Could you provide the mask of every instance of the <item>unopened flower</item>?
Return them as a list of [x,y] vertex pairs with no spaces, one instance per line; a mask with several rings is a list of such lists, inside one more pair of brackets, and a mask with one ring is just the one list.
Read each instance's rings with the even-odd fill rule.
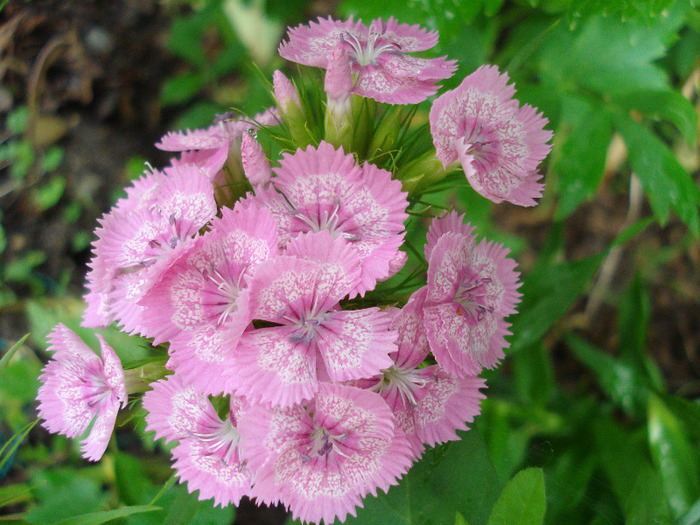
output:
[[275,97],[281,113],[286,115],[293,111],[297,111],[301,110],[301,103],[299,93],[295,86],[292,83],[281,71],[277,70],[273,74],[273,88]]
[[59,323],[49,335],[49,350],[55,353],[44,368],[40,377],[41,384],[37,395],[39,416],[44,419],[43,425],[49,432],[63,434],[70,438],[79,436],[86,432],[92,422],[90,433],[82,440],[83,457],[92,461],[98,461],[104,453],[111,437],[119,408],[126,406],[127,396],[121,363],[111,347],[97,334],[101,349],[101,358],[71,330]]
[[281,44],[279,50],[281,56],[289,60],[306,65],[325,68],[329,68],[329,60],[334,50],[340,46],[352,61],[352,70],[357,76],[353,90],[354,94],[390,104],[410,104],[419,103],[435,93],[439,87],[435,84],[451,76],[456,68],[455,61],[442,58],[418,58],[405,54],[429,49],[437,45],[437,32],[428,32],[416,25],[399,24],[393,17],[384,23],[381,19],[373,20],[369,27],[351,18],[346,21],[319,18],[316,22],[290,29],[287,34],[288,39]]
[[515,90],[512,85],[507,85],[508,74],[500,74],[495,66],[483,66],[464,79],[458,87],[441,95],[434,103],[430,112],[431,131],[438,158],[446,168],[454,162],[459,161],[471,186],[480,194],[496,203],[506,201],[523,206],[533,206],[541,195],[544,185],[538,182],[541,177],[536,168],[552,148],[548,143],[553,133],[542,128],[548,121],[530,105],[520,105],[513,97]]
[[249,411],[240,426],[241,444],[252,470],[256,473],[253,495],[267,504],[280,501],[289,508],[295,518],[316,523],[323,519],[326,524],[332,524],[337,517],[342,522],[348,514],[355,515],[355,508],[362,505],[362,497],[369,493],[376,495],[378,487],[386,492],[409,467],[412,460],[410,448],[402,432],[395,427],[392,413],[378,394],[357,388],[323,383],[313,401],[288,407],[259,407]]

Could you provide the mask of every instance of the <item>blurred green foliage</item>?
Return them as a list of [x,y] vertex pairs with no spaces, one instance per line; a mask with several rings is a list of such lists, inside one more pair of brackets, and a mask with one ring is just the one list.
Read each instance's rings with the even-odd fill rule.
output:
[[[438,52],[459,60],[460,71],[444,85],[451,89],[479,65],[493,62],[511,75],[521,101],[537,106],[550,121],[554,147],[545,167],[548,191],[534,214],[551,218],[546,241],[523,277],[521,312],[512,318],[508,371],[487,372],[489,388],[482,414],[463,439],[431,450],[389,493],[367,498],[351,524],[597,524],[700,523],[700,405],[669,390],[646,340],[651,320],[650,273],[666,256],[653,252],[628,272],[624,293],[603,298],[614,309],[617,332],[614,355],[585,338],[571,308],[594,291],[596,276],[615,254],[651,225],[667,225],[673,214],[686,226],[683,242],[668,249],[683,250],[700,236],[700,191],[692,175],[699,168],[681,152],[698,149],[697,109],[682,89],[700,67],[700,12],[689,1],[675,0],[529,0],[387,0],[380,2],[345,0],[338,5],[338,16],[383,17],[437,29],[441,34]],[[11,435],[0,436],[0,461],[15,467],[18,481],[0,487],[0,508],[29,523],[205,523],[231,523],[235,510],[214,508],[174,483],[165,454],[156,455],[141,422],[129,444],[111,447],[102,463],[90,467],[81,462],[76,444],[55,435],[46,444],[26,442],[14,456]],[[254,113],[271,103],[261,84],[282,61],[271,54],[286,24],[302,22],[305,3],[206,0],[194,3],[189,14],[173,16],[168,47],[184,66],[163,85],[161,103],[183,108],[178,127],[205,126],[216,112],[238,107]],[[650,216],[630,215],[617,237],[583,259],[568,259],[565,238],[576,212],[598,195],[603,185],[631,202],[637,179],[650,206]],[[32,407],[41,360],[24,345],[11,360],[0,362],[0,420],[20,437],[35,416]],[[56,305],[40,299],[27,306],[35,346],[44,347],[44,336],[58,319],[77,330],[81,307],[70,297]],[[517,254],[528,248],[524,239],[498,231],[491,206],[462,185],[456,190],[470,220],[489,236],[507,244]],[[20,180],[33,161],[31,149],[18,140],[1,145],[0,160],[13,159],[12,177]],[[127,366],[146,356],[139,341],[114,331],[107,334]],[[28,280],[44,254],[34,252],[2,269],[3,280]],[[38,204],[53,207],[65,184],[57,176],[36,191]],[[564,381],[557,374],[553,352],[577,364],[581,379]],[[239,16],[260,29],[260,49],[235,21]],[[455,187],[431,195],[428,205],[449,206]],[[59,150],[44,154],[43,169],[50,173],[60,161]],[[610,167],[612,143],[623,153],[617,165]],[[16,112],[10,125],[21,131],[22,112]],[[260,63],[261,72],[251,67],[253,57]],[[5,241],[0,229],[0,251]]]

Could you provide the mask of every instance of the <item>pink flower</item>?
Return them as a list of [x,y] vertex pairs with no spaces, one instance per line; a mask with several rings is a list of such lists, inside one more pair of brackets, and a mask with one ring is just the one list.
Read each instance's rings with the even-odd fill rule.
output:
[[535,169],[552,148],[548,143],[552,136],[551,132],[542,128],[548,121],[532,107],[528,105],[521,106],[513,97],[515,90],[512,85],[507,85],[508,74],[500,74],[496,66],[482,66],[469,76],[454,90],[446,92],[435,101],[430,112],[431,131],[438,158],[446,168],[458,159],[470,184],[480,194],[496,203],[506,201],[523,206],[533,206],[541,195],[544,185],[538,182],[541,176]]
[[381,19],[373,21],[369,27],[351,18],[346,21],[319,18],[317,22],[289,29],[287,34],[288,40],[280,45],[279,52],[282,57],[301,64],[317,67],[328,68],[328,62],[333,50],[340,46],[352,60],[353,72],[357,75],[353,92],[360,96],[391,104],[408,104],[419,103],[435,93],[438,87],[436,83],[452,76],[457,63],[444,57],[430,59],[418,58],[405,54],[430,49],[436,45],[438,36],[436,32],[428,32],[416,25],[399,24],[393,17],[384,23]]
[[146,430],[155,431],[156,439],[163,438],[168,442],[173,440],[180,443],[172,451],[174,465],[181,482],[187,482],[189,492],[200,491],[199,500],[214,498],[215,505],[238,504],[242,496],[250,494],[251,474],[240,454],[239,444],[240,438],[237,428],[243,405],[240,399],[232,397],[230,403],[230,414],[222,420],[206,396],[187,384],[176,374],[154,384],[153,389],[143,396],[143,406],[148,412]]
[[282,248],[293,238],[303,232],[329,231],[334,237],[342,238],[356,249],[360,257],[362,266],[361,280],[350,293],[351,297],[373,289],[377,281],[388,278],[403,240],[403,223],[408,217],[405,211],[408,204],[400,182],[391,178],[391,173],[366,162],[361,168],[356,164],[353,156],[322,141],[317,148],[298,149],[293,155],[285,154],[280,162],[280,167],[274,169],[277,175],[273,180],[274,189],[258,193],[259,200],[271,210],[279,226],[280,244]]
[[219,116],[209,128],[181,131],[172,131],[163,136],[155,146],[163,151],[183,152],[182,158],[174,164],[184,163],[196,164],[210,174],[212,180],[224,166],[232,150],[240,147],[240,141],[242,134],[251,129],[255,129],[261,126],[273,126],[279,124],[279,115],[276,108],[270,108],[252,118],[235,119],[233,114]]
[[341,310],[338,303],[356,286],[359,275],[358,260],[353,248],[339,239],[334,240],[328,232],[302,235],[290,243],[287,253],[260,265],[250,286],[250,306],[253,318],[276,324],[246,332],[233,355],[234,364],[232,382],[238,395],[242,395],[254,402],[285,406],[311,399],[318,390],[320,381],[328,377],[334,381],[343,381],[372,376],[391,364],[388,354],[395,350],[394,341],[396,334],[389,330],[389,318],[377,308]]
[[314,399],[305,404],[288,407],[257,407],[249,412],[240,424],[241,444],[251,468],[256,474],[253,495],[265,503],[281,501],[292,511],[294,517],[305,521],[332,523],[336,517],[342,522],[348,514],[355,515],[355,508],[362,505],[361,498],[369,493],[376,495],[378,487],[386,492],[409,467],[412,460],[410,449],[401,431],[396,429],[390,409],[377,394],[352,387],[323,383]]
[[[493,368],[504,355],[503,349],[509,346],[504,337],[509,334],[505,317],[514,313],[521,294],[517,293],[519,273],[515,271],[516,263],[507,256],[508,251],[503,246],[484,240],[476,244],[475,236],[464,232],[471,232],[471,227],[465,227],[463,231],[447,232],[439,236],[429,252],[428,280],[423,311],[425,326],[430,347],[438,363],[450,373],[463,377],[478,374],[483,367]],[[438,219],[435,229],[443,230]]]
[[193,383],[201,392],[216,394],[231,391],[223,377],[239,338],[252,319],[248,305],[248,285],[257,266],[277,254],[276,223],[267,209],[252,206],[244,208],[238,204],[234,209],[223,208],[221,217],[212,220],[209,231],[197,239],[163,273],[161,278],[140,301],[143,311],[142,321],[146,332],[152,336],[156,345],[170,340],[171,363],[186,380]]
[[399,335],[397,342],[398,351],[392,354],[395,363],[373,379],[357,381],[358,385],[380,394],[395,414],[397,426],[403,430],[412,447],[415,456],[419,458],[425,445],[434,446],[439,443],[460,439],[455,430],[467,430],[466,423],[471,422],[480,412],[479,401],[485,397],[478,389],[485,387],[485,381],[475,376],[459,377],[448,373],[439,365],[422,366],[430,351],[423,316],[426,288],[424,287],[412,295],[409,301],[395,316],[391,326]]
[[124,382],[124,375],[121,364],[113,350],[98,333],[102,358],[98,357],[74,332],[62,324],[58,324],[49,335],[49,351],[55,352],[40,376],[41,385],[37,395],[39,416],[44,419],[43,425],[49,432],[58,433],[74,438],[86,432],[90,424],[94,420],[91,431],[82,441],[83,457],[92,461],[98,461],[104,453],[111,437],[119,407],[126,407],[127,395]]
[[[101,225],[95,230],[98,238],[93,244],[93,257],[87,277],[89,291],[87,296],[88,308],[84,320],[87,326],[104,326],[118,319],[126,331],[134,331],[146,335],[142,322],[142,309],[137,303],[158,280],[163,272],[178,256],[184,248],[207,222],[215,216],[216,210],[212,185],[205,173],[195,165],[183,164],[167,170],[165,174],[155,174],[156,181],[143,187],[148,188],[149,196],[139,204],[117,207],[98,221]],[[136,201],[136,194],[132,194],[127,198]]]

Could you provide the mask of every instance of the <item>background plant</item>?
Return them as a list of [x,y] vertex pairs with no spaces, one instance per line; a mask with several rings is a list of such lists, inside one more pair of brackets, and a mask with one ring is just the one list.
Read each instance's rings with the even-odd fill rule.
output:
[[[549,119],[555,143],[544,174],[547,188],[539,207],[527,210],[488,204],[461,182],[431,195],[427,210],[437,210],[458,200],[484,235],[506,243],[516,255],[524,275],[523,300],[514,324],[506,368],[488,376],[489,396],[473,430],[460,441],[433,450],[387,495],[367,499],[356,523],[511,523],[514,515],[524,523],[697,523],[700,519],[698,370],[699,220],[697,123],[700,41],[700,12],[687,1],[624,1],[611,8],[608,2],[393,1],[372,4],[347,0],[337,5],[338,16],[390,17],[439,29],[441,53],[459,60],[460,69],[447,88],[483,63],[496,63],[514,79],[519,99],[539,107]],[[122,427],[117,444],[100,466],[85,465],[69,442],[32,429],[2,475],[7,479],[0,489],[0,509],[30,522],[45,523],[92,512],[91,523],[123,513],[123,523],[158,522],[190,515],[195,522],[231,522],[234,509],[215,510],[170,483],[150,508],[170,474],[167,459],[128,424]],[[222,3],[204,3],[183,14],[173,11],[169,46],[181,60],[181,70],[164,82],[160,103],[189,111],[205,99],[255,112],[270,102],[247,96],[265,76],[254,72],[241,36],[219,16]],[[8,438],[33,420],[32,404],[47,331],[60,319],[76,330],[81,308],[76,289],[64,289],[48,300],[26,301],[27,291],[12,299],[26,313],[32,336],[0,370],[0,409]],[[278,15],[275,6],[241,2],[241,9],[256,8],[260,18],[283,25],[303,20],[301,9]],[[139,339],[108,333],[123,360],[138,360],[143,353]],[[212,57],[187,56],[212,30],[226,47]]]

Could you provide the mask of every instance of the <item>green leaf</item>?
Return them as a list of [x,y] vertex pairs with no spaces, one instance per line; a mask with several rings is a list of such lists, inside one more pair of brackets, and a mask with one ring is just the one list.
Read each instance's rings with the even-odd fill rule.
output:
[[[0,472],[4,471],[6,466],[11,462],[17,450],[30,431],[36,426],[40,419],[37,419],[26,425],[12,436],[0,449]],[[4,478],[3,474],[0,479]]]
[[627,413],[633,415],[639,415],[644,412],[647,402],[648,395],[647,382],[633,367],[616,359],[577,336],[569,335],[566,339],[567,344],[579,360],[585,364],[595,375],[601,387],[614,403],[622,408]]
[[520,422],[523,418],[521,407],[509,401],[495,398],[489,398],[483,402],[482,412],[479,422],[480,430],[487,445],[487,448],[500,482],[504,485],[522,465],[528,451],[528,445],[533,433],[532,429],[537,423],[527,427],[521,425]]
[[545,407],[554,391],[554,374],[550,357],[542,344],[538,342],[512,356],[513,373],[518,393],[518,398],[528,405]]
[[539,525],[543,523],[546,508],[544,474],[541,468],[528,468],[519,472],[508,482],[496,503],[489,518],[488,525]]
[[141,504],[149,500],[156,491],[156,487],[146,476],[140,462],[135,458],[123,452],[118,452],[115,456],[115,464],[114,466],[117,490],[121,501],[129,505],[136,505]]
[[619,305],[619,323],[618,327],[620,355],[623,360],[628,363],[647,378],[652,386],[659,390],[663,390],[663,379],[660,371],[654,361],[647,356],[645,351],[647,330],[651,313],[651,303],[646,287],[641,277],[638,273],[632,280]]
[[424,455],[401,480],[398,486],[392,487],[387,494],[380,493],[377,498],[369,496],[364,499],[364,508],[358,510],[356,518],[348,518],[345,523],[349,525],[416,525],[430,522],[434,525],[454,525],[456,512],[468,517],[471,525],[484,525],[500,488],[495,472],[478,432],[473,431],[459,433],[462,439],[427,451]]
[[27,333],[18,341],[10,348],[6,351],[4,356],[0,360],[0,373],[8,365],[13,356],[22,346],[27,339],[31,333]]
[[582,202],[594,194],[597,189],[604,172],[607,150],[612,134],[612,122],[609,113],[601,105],[595,105],[583,98],[569,96],[562,99],[563,106],[560,126],[556,134],[557,139],[552,156],[553,160],[552,171],[557,178],[556,182],[560,200],[555,218],[563,219],[573,212]]
[[578,18],[601,14],[608,17],[618,17],[623,20],[636,19],[651,21],[662,14],[664,10],[672,4],[674,0],[619,0],[612,2],[609,0],[580,0],[575,2],[571,2],[570,10],[568,15],[573,20]]
[[165,106],[179,104],[186,102],[193,98],[206,83],[207,81],[206,77],[198,72],[193,72],[189,73],[184,73],[168,78],[163,84],[160,97],[161,103]]
[[54,523],[57,525],[98,525],[106,522],[136,514],[157,511],[161,509],[158,507],[143,505],[137,506],[123,507],[118,509],[94,512],[64,519]]
[[648,417],[648,431],[649,443],[654,462],[661,474],[665,493],[674,516],[678,519],[686,513],[700,496],[700,487],[698,459],[681,423],[667,407],[658,396],[652,395],[649,400]]
[[35,494],[40,501],[39,505],[32,508],[26,514],[25,521],[29,523],[46,524],[53,524],[62,520],[102,510],[107,506],[109,495],[101,491],[101,483],[82,474],[74,469],[49,470],[38,471],[32,480],[32,484],[35,488]]
[[526,276],[520,289],[523,296],[522,302],[518,307],[519,312],[513,321],[511,330],[513,334],[511,349],[513,353],[538,341],[560,317],[564,315],[569,307],[584,290],[591,280],[603,260],[605,252],[582,260],[554,265],[541,265]]
[[60,176],[53,176],[47,183],[35,188],[32,194],[32,201],[40,210],[44,211],[56,205],[63,194],[66,186],[66,181],[64,177]]
[[700,235],[700,219],[698,209],[700,205],[700,192],[691,177],[675,158],[673,154],[657,137],[644,127],[626,115],[615,114],[615,125],[627,145],[631,166],[644,187],[656,217],[662,224],[666,223],[670,209],[673,208],[679,217],[690,229],[695,236]]
[[10,505],[22,503],[29,501],[31,501],[31,489],[27,484],[21,483],[17,483],[9,485],[0,488],[0,508]]
[[463,517],[461,513],[457,512],[456,511],[455,521],[455,525],[468,525],[468,524],[467,520]]
[[653,468],[649,459],[646,436],[643,429],[632,431],[626,430],[607,416],[601,415],[593,421],[595,444],[593,452],[598,457],[600,466],[608,477],[611,486],[625,515],[626,524],[636,523],[642,525],[649,523],[668,523],[670,518],[668,506],[664,498],[660,478]]
[[695,106],[679,92],[668,90],[653,90],[643,89],[625,93],[617,100],[627,111],[636,110],[649,118],[656,120],[667,120],[676,126],[691,147],[697,139],[698,129],[698,117]]
[[665,73],[652,62],[663,56],[665,51],[663,27],[652,27],[631,23],[621,24],[616,20],[598,16],[587,20],[573,32],[562,23],[543,44],[539,67],[546,83],[555,83],[565,90],[573,90],[575,85],[605,97],[620,95],[633,90],[650,89],[664,89],[669,85]]
[[688,512],[681,517],[678,521],[678,525],[698,525],[700,522],[700,499],[698,499],[688,511]]

